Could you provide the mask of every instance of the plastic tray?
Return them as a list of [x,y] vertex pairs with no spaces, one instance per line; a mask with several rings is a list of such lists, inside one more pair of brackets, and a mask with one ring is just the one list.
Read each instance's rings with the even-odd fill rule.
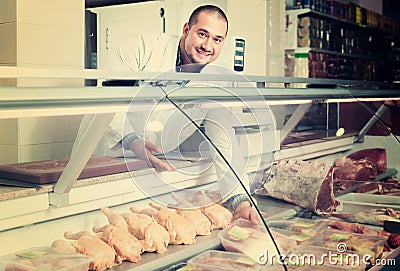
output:
[[292,253],[298,257],[295,258],[291,258],[298,262],[293,262],[290,264],[301,265],[307,265],[313,267],[318,266],[323,267],[327,270],[331,270],[334,268],[336,268],[354,271],[364,271],[367,266],[364,260],[360,254],[353,252],[344,252],[340,253],[335,249],[321,247],[311,246],[300,247],[296,252]]
[[234,271],[249,270],[265,270],[264,266],[260,265],[255,261],[247,256],[241,253],[237,253],[215,250],[211,250],[204,252],[187,261],[188,265],[192,266],[199,267],[205,270],[214,270],[229,271],[236,270]]
[[[274,237],[275,238],[279,240],[279,236],[283,236],[285,240],[290,240],[291,243],[292,241],[294,245],[291,246],[292,248],[289,252],[292,252],[294,247],[295,248],[300,245],[306,244],[312,240],[313,236],[308,235],[299,233],[294,231],[271,228],[271,232]],[[288,252],[289,251],[280,251],[283,253],[287,254]],[[288,242],[290,241],[285,241]]]
[[375,209],[377,205],[380,206],[384,206],[389,207],[391,206],[399,208],[400,206],[400,197],[398,196],[382,195],[373,194],[357,193],[350,193],[337,197],[337,199],[343,201],[341,202],[346,202],[373,205]]
[[[264,254],[267,250],[269,254],[274,254],[278,257],[278,253],[272,239],[266,229],[261,225],[255,225],[244,219],[238,219],[233,222],[226,228],[219,232],[218,237],[220,240],[222,245],[226,251],[243,253],[255,260],[257,260],[260,254]],[[294,250],[297,245],[295,241],[290,239],[282,234],[278,233],[272,235],[279,249],[279,252],[287,254]]]
[[87,271],[92,258],[91,257],[76,253],[69,253],[57,250],[50,247],[34,247],[36,248],[31,248],[7,255],[0,258],[0,270],[5,271],[17,270],[32,271]]
[[315,236],[328,229],[329,221],[328,219],[311,219],[295,218],[285,220],[267,221],[268,226],[272,229],[280,229],[289,231],[295,234],[303,235],[308,236]]
[[382,257],[383,250],[384,248],[384,244],[388,237],[378,236],[372,236],[360,234],[351,233],[343,231],[327,230],[321,234],[310,239],[306,244],[309,246],[325,247],[333,249],[337,251],[348,251],[355,252],[363,256],[368,254],[371,257],[369,262],[374,263],[375,259]]
[[168,268],[162,270],[165,271],[204,271],[204,269],[200,267],[192,266],[191,266],[186,263],[180,263],[173,265]]

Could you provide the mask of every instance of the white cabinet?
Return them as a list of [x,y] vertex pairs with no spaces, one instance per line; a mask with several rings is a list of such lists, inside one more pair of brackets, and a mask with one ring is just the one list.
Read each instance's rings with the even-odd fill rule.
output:
[[103,7],[91,9],[91,11],[97,14],[98,58],[98,68],[102,69],[106,68],[108,55],[114,53],[114,50],[119,46],[133,40],[141,33],[147,32],[152,33],[159,33],[163,32],[163,19],[160,14],[160,12],[163,7],[163,1],[149,1],[140,3],[121,5]]
[[[38,1],[22,0],[1,0],[0,5],[0,66],[10,66],[44,68],[82,69],[84,65],[84,1],[78,0],[42,0]],[[50,118],[31,118],[22,120],[18,119],[0,120],[0,126],[2,131],[0,141],[0,164],[47,159],[53,159],[68,156],[74,140],[74,133],[63,133],[66,127],[70,126],[72,130],[77,128],[80,120],[75,117],[69,117],[60,122]],[[67,85],[82,86],[84,81],[80,79],[66,78],[0,78],[0,86],[63,86]],[[38,134],[37,131],[44,131]]]

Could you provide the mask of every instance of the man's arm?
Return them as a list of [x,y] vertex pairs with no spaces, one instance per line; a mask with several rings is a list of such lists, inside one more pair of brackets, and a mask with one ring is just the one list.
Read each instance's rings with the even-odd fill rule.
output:
[[258,214],[254,207],[252,205],[246,194],[235,194],[223,203],[223,206],[232,211],[234,215],[234,219],[242,218],[250,221],[255,224],[259,224],[260,223],[260,219]]
[[160,147],[157,146],[150,142],[141,140],[136,134],[132,133],[125,136],[122,140],[122,144],[124,148],[132,151],[139,159],[146,160],[154,167],[158,169],[161,169],[169,171],[173,171],[176,169],[170,165],[166,162],[159,159],[153,155],[153,152],[158,153],[162,151]]

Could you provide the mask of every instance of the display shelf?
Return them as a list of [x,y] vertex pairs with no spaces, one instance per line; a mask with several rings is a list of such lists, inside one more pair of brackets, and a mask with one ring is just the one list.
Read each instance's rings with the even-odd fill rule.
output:
[[362,29],[366,29],[368,31],[375,31],[382,32],[382,31],[388,34],[389,35],[400,35],[400,33],[397,32],[393,30],[388,29],[381,27],[377,27],[370,25],[366,23],[362,24],[355,21],[348,20],[347,18],[343,18],[335,16],[315,10],[307,8],[303,8],[305,9],[301,9],[287,10],[287,12],[292,12],[298,15],[299,16],[305,16],[309,15],[328,19],[332,21],[332,22],[336,22],[346,24],[351,26],[358,27]]
[[[300,120],[311,104],[344,101],[357,101],[377,98],[381,100],[399,98],[400,94],[397,86],[386,83],[344,80],[310,80],[305,78],[253,77],[248,77],[232,74],[201,74],[167,73],[155,77],[155,73],[138,73],[109,72],[86,70],[58,70],[15,68],[11,69],[0,67],[0,77],[4,78],[55,77],[95,79],[110,79],[141,79],[147,81],[147,87],[144,95],[141,87],[6,87],[0,88],[0,119],[40,116],[83,115],[92,115],[93,120],[88,130],[64,170],[50,198],[53,204],[60,205],[68,204],[69,200],[68,194],[74,184],[115,113],[120,112],[129,112],[132,99],[140,106],[151,106],[154,100],[161,100],[164,109],[173,108],[164,98],[166,94],[161,88],[174,89],[180,82],[188,80],[192,82],[205,81],[229,82],[227,87],[205,87],[187,86],[178,91],[167,95],[179,104],[189,101],[206,98],[215,101],[221,101],[227,106],[233,108],[242,108],[238,115],[244,126],[258,125],[247,118],[254,108],[265,108],[269,105],[285,105],[289,103],[298,104],[295,112],[280,130],[280,141],[282,142]],[[347,150],[351,147],[351,140],[345,139],[339,139],[334,142],[322,142],[314,141],[316,148],[312,146],[282,151],[281,157],[312,157],[318,154],[324,154]],[[309,84],[330,85],[335,84],[336,88],[313,88],[305,89],[275,88],[265,87],[266,82],[304,82]],[[264,87],[255,88],[242,84],[250,81],[259,84],[264,82]],[[202,101],[202,107],[216,106],[212,103],[208,104]],[[225,94],[227,89],[231,95]],[[279,144],[276,149],[280,149]]]
[[[141,87],[0,87],[0,119],[74,115],[97,115],[103,129],[112,114],[129,112],[133,96],[138,106],[146,107],[164,95],[159,89],[160,85],[167,88],[173,88],[183,81],[196,81],[228,82],[224,89],[228,92],[216,91],[215,87],[197,87],[188,85],[181,91],[172,93],[169,97],[179,104],[194,100],[207,98],[220,102],[233,110],[242,123],[242,127],[236,127],[238,138],[242,146],[249,140],[249,175],[260,169],[258,164],[265,151],[257,146],[261,141],[257,136],[259,132],[271,128],[254,121],[251,117],[252,111],[270,106],[276,118],[276,141],[267,146],[272,149],[276,146],[275,159],[320,159],[342,154],[360,145],[369,146],[368,142],[356,143],[359,131],[346,132],[344,136],[336,136],[334,132],[325,130],[326,127],[319,127],[317,138],[310,138],[281,145],[292,133],[295,126],[303,119],[305,112],[314,104],[335,104],[340,102],[381,101],[400,99],[400,89],[398,84],[349,80],[320,79],[250,76],[246,77],[234,75],[212,74],[164,74],[159,76],[151,73],[119,73],[88,70],[53,70],[24,68],[18,69],[11,69],[0,67],[0,78],[37,77],[56,77],[94,79],[128,79],[137,78],[152,84],[152,89],[139,96]],[[119,212],[126,212],[132,204],[145,208],[151,199],[133,182],[130,173],[122,173],[86,179],[76,180],[85,163],[83,156],[90,157],[93,146],[82,145],[78,156],[74,158],[74,164],[70,164],[70,171],[64,171],[64,177],[54,185],[44,185],[39,188],[7,188],[7,193],[1,193],[0,205],[3,215],[0,221],[0,239],[10,246],[0,248],[0,254],[7,254],[29,246],[48,245],[55,239],[60,238],[65,230],[90,230],[93,225],[104,225],[106,221],[99,208],[108,206]],[[201,176],[195,175],[188,177],[178,172],[165,172],[148,168],[133,173],[136,182],[147,184],[159,197],[167,195],[174,190],[215,183],[215,173],[212,169]],[[203,251],[220,247],[219,240],[213,236],[200,238],[195,246],[171,246],[168,253],[162,256],[154,253],[146,253],[141,264],[125,263],[111,270],[156,270],[170,265],[174,262],[180,262]],[[257,199],[261,211],[275,217],[296,211],[294,205],[271,199]],[[191,168],[197,172],[204,172],[205,161],[177,161],[179,169]],[[175,186],[173,188],[154,184],[155,178],[162,178]],[[289,88],[284,86],[293,83],[300,83],[316,86],[312,88]],[[173,109],[166,101],[161,101],[162,109]],[[269,87],[269,83],[283,83],[281,87]],[[94,144],[92,133],[88,133],[88,139]],[[278,124],[278,119],[283,116],[285,121]],[[11,206],[17,206],[16,212],[11,212]],[[14,240],[28,240],[25,244]],[[213,104],[201,103],[206,108]],[[250,80],[252,88],[246,85]],[[100,137],[99,129],[94,129]],[[293,109],[290,113],[287,108]]]
[[[400,37],[400,32],[395,30],[400,24],[393,22],[393,29],[384,29],[384,19],[378,21],[383,25],[381,27],[373,26],[371,22],[362,23],[338,17],[311,9],[295,9],[286,11],[287,16],[286,31],[286,55],[292,55],[291,50],[295,50],[295,62],[287,60],[286,76],[294,70],[294,76],[303,76],[313,78],[338,78],[345,79],[391,81],[395,80],[399,77],[396,61],[398,57],[398,41]],[[306,49],[309,55],[303,56]],[[309,62],[301,61],[302,57]],[[391,67],[390,73],[386,68]],[[390,57],[386,52],[391,52]]]

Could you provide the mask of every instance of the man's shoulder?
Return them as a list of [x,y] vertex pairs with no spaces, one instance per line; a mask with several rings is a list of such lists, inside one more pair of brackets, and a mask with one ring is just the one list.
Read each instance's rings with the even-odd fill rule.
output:
[[163,33],[142,33],[141,35],[140,33],[140,38],[144,43],[148,43],[152,44],[157,43],[165,43],[178,42],[180,38],[180,36]]

